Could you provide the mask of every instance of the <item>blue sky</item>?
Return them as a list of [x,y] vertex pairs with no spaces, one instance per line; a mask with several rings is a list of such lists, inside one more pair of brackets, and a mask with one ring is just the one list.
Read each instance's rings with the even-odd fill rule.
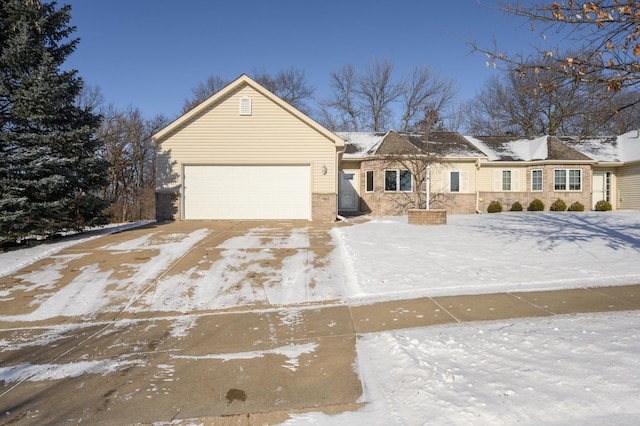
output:
[[328,95],[330,72],[350,63],[361,69],[375,59],[394,61],[396,76],[406,75],[417,65],[427,65],[436,73],[453,80],[459,88],[458,100],[463,101],[473,96],[488,76],[499,71],[486,68],[484,55],[472,54],[463,39],[471,39],[490,47],[494,38],[509,52],[526,50],[534,36],[524,22],[479,5],[477,0],[452,0],[431,2],[426,0],[341,0],[202,1],[118,0],[101,1],[85,0],[66,0],[58,3],[72,5],[72,25],[78,27],[75,35],[81,39],[77,49],[64,66],[77,69],[88,84],[100,87],[107,102],[119,107],[137,106],[148,119],[159,113],[174,119],[179,113],[185,99],[191,95],[191,89],[210,75],[218,75],[229,80],[260,67],[272,73],[292,67],[304,71],[317,97]]

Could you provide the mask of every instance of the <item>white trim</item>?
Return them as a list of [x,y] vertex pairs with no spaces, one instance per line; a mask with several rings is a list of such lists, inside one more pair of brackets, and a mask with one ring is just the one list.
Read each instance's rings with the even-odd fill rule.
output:
[[[582,168],[558,168],[554,169],[553,180],[553,192],[583,192],[584,185],[583,180],[584,174]],[[570,189],[570,177],[571,171],[580,171],[580,189]],[[565,171],[565,189],[556,189],[556,171]]]
[[[544,169],[538,168],[540,169],[531,169],[530,172],[530,191],[533,192],[543,192],[544,188]],[[539,189],[534,189],[533,186],[534,181],[533,178],[533,173],[538,171],[541,173],[541,180],[540,185],[541,183],[541,188]]]
[[243,96],[240,98],[239,105],[239,112],[241,116],[248,116],[252,115],[252,99],[248,96]]

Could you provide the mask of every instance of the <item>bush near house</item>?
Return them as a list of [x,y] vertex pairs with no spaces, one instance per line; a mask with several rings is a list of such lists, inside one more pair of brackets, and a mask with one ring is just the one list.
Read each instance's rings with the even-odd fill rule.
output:
[[532,200],[529,205],[528,207],[528,211],[543,211],[545,206],[543,202],[539,199],[535,198],[537,199]]
[[550,211],[565,211],[567,210],[567,206],[565,202],[562,200],[558,198],[557,200],[552,203],[550,207]]
[[601,200],[596,203],[595,210],[598,211],[608,211],[612,210],[612,206],[611,205],[608,201],[605,200]]
[[492,200],[488,206],[488,213],[497,213],[502,212],[502,206],[499,201],[495,201],[495,199],[493,202]]
[[520,202],[517,201],[513,203],[510,209],[510,211],[523,211],[523,207]]
[[576,212],[580,212],[584,211],[585,208],[583,204],[577,201],[576,201],[569,206],[568,211]]

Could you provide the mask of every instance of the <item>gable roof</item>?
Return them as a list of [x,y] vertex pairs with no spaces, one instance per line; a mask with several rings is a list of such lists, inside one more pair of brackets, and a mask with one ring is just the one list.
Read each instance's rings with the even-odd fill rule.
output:
[[507,136],[479,136],[475,137],[467,136],[467,138],[476,148],[485,153],[490,161],[522,161],[545,160],[548,156],[547,137],[530,138]]
[[432,131],[427,135],[426,140],[423,134],[417,133],[412,133],[404,134],[405,138],[419,149],[429,151],[428,145],[435,144],[439,153],[447,157],[485,157],[484,153],[472,144],[462,135],[456,132],[446,131]]
[[343,154],[343,158],[356,158],[374,155],[380,144],[387,133],[385,132],[337,132],[336,134],[345,141],[345,149]]
[[[360,158],[376,155],[406,154],[422,150],[432,151],[436,150],[446,157],[485,157],[483,153],[467,141],[464,136],[456,132],[430,132],[426,140],[424,134],[389,131],[387,132],[336,132],[346,143],[343,159]],[[427,146],[434,143],[434,149]]]
[[318,123],[271,92],[245,74],[242,75],[211,96],[207,99],[160,130],[153,135],[153,139],[156,143],[160,143],[181,128],[195,120],[205,112],[214,107],[232,93],[245,85],[250,87],[282,108],[298,119],[302,121],[333,142],[336,147],[340,148],[344,147],[344,141],[339,137],[322,126]]
[[640,161],[640,130],[633,130],[622,135],[587,138],[581,137],[559,137],[558,139],[564,144],[600,162],[629,162]]

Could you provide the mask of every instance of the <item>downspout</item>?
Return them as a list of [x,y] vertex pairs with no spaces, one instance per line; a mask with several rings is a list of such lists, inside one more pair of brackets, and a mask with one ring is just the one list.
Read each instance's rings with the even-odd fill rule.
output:
[[478,158],[475,163],[476,172],[475,175],[475,185],[476,199],[476,203],[475,210],[476,214],[481,214],[481,212],[479,208],[479,204],[480,200],[478,186],[478,173],[480,169],[480,159]]

